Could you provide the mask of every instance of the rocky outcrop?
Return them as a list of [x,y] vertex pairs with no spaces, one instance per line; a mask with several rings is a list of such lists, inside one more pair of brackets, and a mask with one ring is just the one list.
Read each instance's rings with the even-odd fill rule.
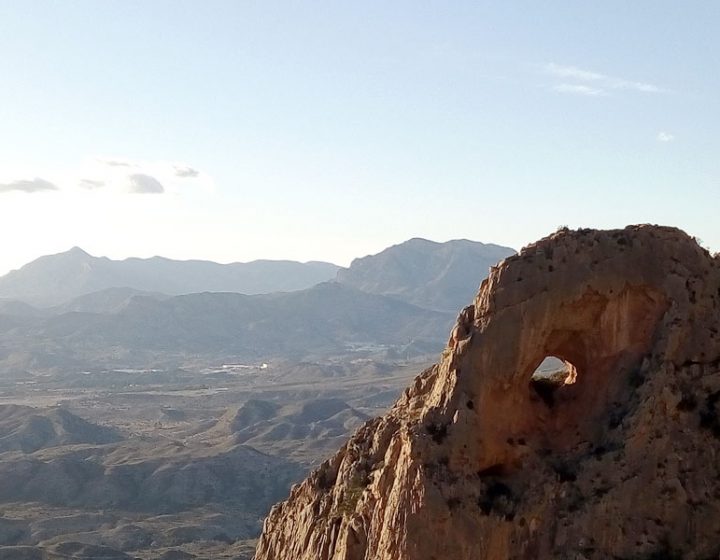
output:
[[[287,501],[272,508],[257,548],[256,560],[402,560],[718,558],[720,543],[720,263],[679,229],[651,226],[634,226],[615,231],[563,230],[527,248],[493,268],[471,307],[463,309],[441,361],[421,374],[387,414],[364,425],[338,453],[293,489]],[[568,374],[553,383],[532,378],[536,368],[549,355],[566,362]]]

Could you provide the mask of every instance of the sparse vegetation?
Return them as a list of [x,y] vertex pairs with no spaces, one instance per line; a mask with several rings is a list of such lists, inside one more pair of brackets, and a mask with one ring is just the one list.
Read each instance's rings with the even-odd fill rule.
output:
[[364,476],[357,473],[353,475],[350,484],[345,487],[342,500],[337,507],[337,512],[344,516],[351,516],[355,511],[358,502],[367,486],[367,478]]

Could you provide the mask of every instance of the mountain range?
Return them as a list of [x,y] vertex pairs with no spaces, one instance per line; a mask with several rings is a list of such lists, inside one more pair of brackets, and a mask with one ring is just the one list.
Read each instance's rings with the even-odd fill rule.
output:
[[189,356],[212,356],[217,359],[266,360],[275,357],[303,358],[341,354],[360,349],[414,355],[436,352],[461,304],[468,302],[491,265],[514,251],[509,248],[462,240],[440,243],[414,238],[374,255],[355,260],[348,269],[321,262],[261,261],[225,265],[202,261],[174,261],[164,258],[113,260],[91,256],[77,247],[65,253],[40,258],[0,278],[0,367],[10,370],[36,370],[51,367],[112,367],[153,364],[177,365]]
[[249,295],[303,290],[323,282],[334,280],[365,292],[392,297],[428,309],[455,312],[470,299],[477,289],[477,279],[485,277],[490,266],[516,252],[511,248],[465,240],[456,240],[440,243],[418,238],[387,248],[377,254],[355,259],[347,269],[327,262],[313,261],[309,262],[258,260],[246,263],[223,264],[199,260],[180,261],[159,257],[118,260],[93,256],[77,247],[65,252],[41,257],[0,278],[0,313],[16,311],[26,315],[30,310],[21,304],[44,308],[53,307],[63,310],[93,311],[88,306],[105,310],[141,292],[150,293],[157,297],[206,292],[231,292]]
[[76,246],[67,252],[41,257],[0,278],[0,298],[18,300],[37,306],[45,307],[59,305],[80,296],[112,288],[130,288],[135,290],[176,295],[207,291],[252,294],[299,290],[334,278],[339,266],[324,262],[306,262],[260,260],[244,263],[223,264],[199,260],[180,261],[159,257],[145,259],[131,258],[119,261],[90,255]]

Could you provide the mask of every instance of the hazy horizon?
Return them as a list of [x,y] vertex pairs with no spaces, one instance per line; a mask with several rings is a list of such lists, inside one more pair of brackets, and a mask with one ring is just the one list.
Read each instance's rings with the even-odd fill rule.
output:
[[352,258],[374,253],[415,236],[441,241],[465,238],[519,249],[561,226],[614,228],[641,222],[677,226],[719,251],[720,141],[715,132],[720,122],[720,76],[714,54],[720,50],[720,4],[610,1],[599,5],[552,2],[535,5],[481,2],[431,3],[243,3],[217,0],[208,4],[163,0],[155,2],[3,3],[0,23],[1,70],[9,85],[0,91],[0,234],[6,241],[0,260],[0,275],[41,256],[80,246],[92,254],[117,258],[154,256],[233,262],[259,259],[320,260],[346,266]]

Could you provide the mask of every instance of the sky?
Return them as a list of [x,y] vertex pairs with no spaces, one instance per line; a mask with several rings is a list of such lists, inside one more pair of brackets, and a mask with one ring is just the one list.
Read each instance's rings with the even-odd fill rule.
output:
[[607,0],[600,2],[558,1],[258,1],[180,0],[28,1],[0,0],[0,275],[39,256],[79,246],[95,256],[197,258],[228,262],[261,258],[331,261],[341,265],[415,236],[441,241],[464,238],[519,248],[564,226],[610,228],[638,222],[679,226],[715,252],[720,249],[720,3],[711,1]]

